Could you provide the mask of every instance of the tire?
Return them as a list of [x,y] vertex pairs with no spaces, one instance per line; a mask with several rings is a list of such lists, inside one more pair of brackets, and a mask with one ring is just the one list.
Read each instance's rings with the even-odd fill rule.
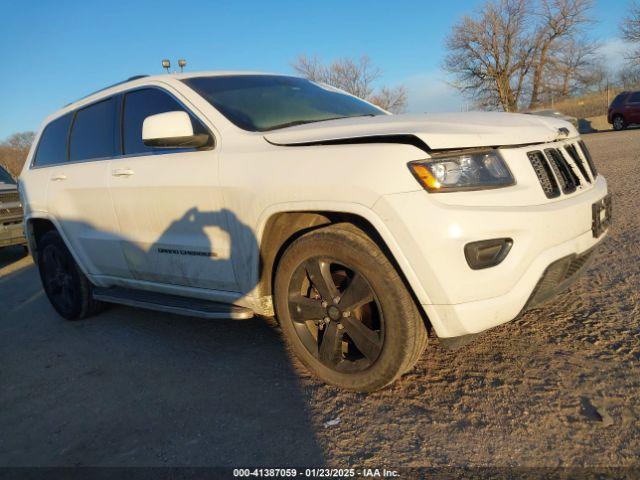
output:
[[612,120],[613,124],[613,129],[617,131],[623,130],[626,126],[626,124],[622,115],[615,115]]
[[103,304],[93,299],[92,293],[93,287],[76,263],[57,231],[49,231],[40,238],[38,249],[38,267],[44,290],[51,304],[58,314],[68,320],[79,320],[90,316],[98,312]]
[[274,292],[276,313],[282,329],[293,352],[311,372],[326,382],[348,390],[367,392],[374,391],[389,385],[400,376],[413,368],[427,344],[427,329],[413,299],[395,268],[377,245],[363,232],[350,224],[335,224],[308,233],[295,240],[282,255],[276,271]]

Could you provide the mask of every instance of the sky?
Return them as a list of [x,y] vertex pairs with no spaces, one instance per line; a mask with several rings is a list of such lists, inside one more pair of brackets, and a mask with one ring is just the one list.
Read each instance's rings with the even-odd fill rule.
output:
[[[447,84],[448,77],[441,69],[444,54],[444,39],[459,18],[478,9],[485,0],[453,0],[448,2],[425,0],[366,1],[354,0],[254,0],[240,1],[204,0],[198,1],[140,0],[79,1],[49,0],[0,0],[0,106],[0,140],[15,132],[37,129],[45,117],[70,102],[100,88],[138,74],[162,74],[161,60],[168,57],[176,66],[178,57],[187,59],[187,71],[214,70],[245,70],[292,73],[291,63],[300,54],[316,55],[327,61],[340,57],[367,55],[384,71],[379,84],[407,86],[408,91],[408,112],[461,111],[466,101]],[[618,38],[618,28],[628,0],[596,0],[592,15],[598,20],[590,28],[590,35],[603,42],[602,52],[612,69],[619,64],[624,45]]]

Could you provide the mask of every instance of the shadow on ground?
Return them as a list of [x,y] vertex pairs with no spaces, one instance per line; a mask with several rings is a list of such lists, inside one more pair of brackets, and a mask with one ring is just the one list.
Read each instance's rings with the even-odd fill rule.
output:
[[276,327],[261,319],[238,322],[194,319],[113,306],[98,316],[79,322],[66,322],[54,313],[42,292],[35,267],[25,261],[26,265],[0,278],[0,298],[7,300],[0,314],[0,466],[45,465],[124,465],[245,466],[322,465],[324,460],[308,418],[307,403]]
[[[0,269],[1,269],[14,263],[27,256],[27,251],[21,246],[14,246],[10,247],[0,248]],[[0,273],[0,279],[2,276]]]

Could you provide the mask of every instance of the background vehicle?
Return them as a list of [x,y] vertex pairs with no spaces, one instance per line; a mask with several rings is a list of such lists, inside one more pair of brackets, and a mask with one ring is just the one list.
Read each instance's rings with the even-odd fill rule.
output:
[[550,109],[543,109],[539,110],[535,110],[524,112],[527,114],[557,118],[571,123],[574,127],[578,128],[578,121],[576,117],[569,116],[562,113],[558,111]]
[[607,119],[608,123],[612,124],[614,130],[621,130],[632,124],[640,124],[640,91],[634,92],[623,92],[616,96],[612,102],[608,110]]
[[395,116],[339,90],[299,78],[277,75],[223,72],[139,77],[103,90],[71,104],[45,120],[21,176],[28,240],[50,302],[63,317],[74,321],[96,312],[104,301],[210,318],[249,318],[255,314],[276,315],[294,352],[313,373],[336,386],[362,391],[378,390],[412,368],[426,347],[428,326],[448,345],[462,344],[475,334],[510,320],[569,285],[583,269],[608,228],[611,207],[606,183],[572,125],[557,119],[500,113],[481,113]]
[[16,180],[0,165],[0,247],[4,247],[14,245],[26,245],[26,239],[24,235],[22,206],[20,202]]

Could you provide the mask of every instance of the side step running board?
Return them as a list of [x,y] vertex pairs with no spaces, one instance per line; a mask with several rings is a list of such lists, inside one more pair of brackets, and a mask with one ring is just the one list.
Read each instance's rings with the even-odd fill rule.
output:
[[112,288],[95,288],[93,296],[96,300],[159,311],[181,315],[211,319],[227,319],[242,320],[251,318],[255,315],[251,309],[233,305],[179,296],[117,287]]

